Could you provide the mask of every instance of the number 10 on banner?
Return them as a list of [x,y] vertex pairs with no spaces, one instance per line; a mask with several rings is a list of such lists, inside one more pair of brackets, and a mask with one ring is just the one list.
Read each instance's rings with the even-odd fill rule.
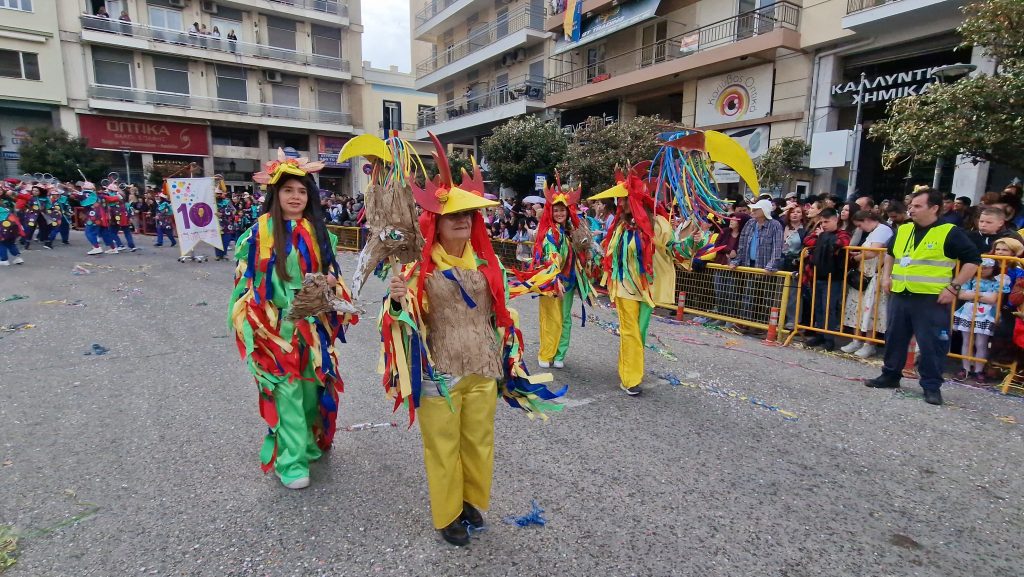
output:
[[197,202],[189,206],[185,204],[180,204],[177,210],[181,215],[185,229],[190,229],[193,225],[197,228],[203,228],[209,225],[213,221],[214,212],[207,202]]

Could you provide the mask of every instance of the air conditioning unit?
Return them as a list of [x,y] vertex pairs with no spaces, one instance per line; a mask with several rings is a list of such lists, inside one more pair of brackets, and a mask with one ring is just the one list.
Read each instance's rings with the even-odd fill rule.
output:
[[212,14],[218,14],[218,7],[216,3],[212,1],[208,0],[203,0],[201,4],[201,11]]
[[167,0],[167,4],[172,7],[184,8],[185,6],[185,0]]
[[279,83],[283,82],[283,78],[280,71],[272,70],[266,70],[264,73],[265,81],[272,83]]
[[514,62],[519,63],[525,61],[526,57],[526,49],[520,46],[514,53]]
[[503,67],[508,67],[512,66],[515,62],[515,53],[511,52],[503,54],[501,62]]

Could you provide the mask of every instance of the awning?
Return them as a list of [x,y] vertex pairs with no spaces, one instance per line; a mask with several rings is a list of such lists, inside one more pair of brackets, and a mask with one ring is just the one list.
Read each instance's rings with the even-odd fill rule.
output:
[[661,0],[634,0],[622,4],[602,13],[589,18],[584,17],[581,27],[580,39],[576,42],[569,42],[562,33],[557,40],[551,55],[560,54],[580,46],[594,41],[638,23],[642,22],[654,17]]

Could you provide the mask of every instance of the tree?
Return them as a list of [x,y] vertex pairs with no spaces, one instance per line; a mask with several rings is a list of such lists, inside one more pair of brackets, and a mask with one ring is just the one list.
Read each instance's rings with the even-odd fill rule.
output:
[[805,159],[810,152],[810,147],[802,139],[789,137],[781,139],[773,145],[759,158],[755,162],[759,183],[764,190],[769,191],[779,186],[784,186],[788,181],[792,173],[801,170],[805,165]]
[[492,136],[484,141],[482,151],[489,167],[488,172],[491,178],[511,188],[518,193],[526,193],[533,190],[535,174],[553,175],[556,167],[564,158],[568,144],[568,138],[556,123],[544,121],[535,115],[513,119],[495,129]]
[[90,181],[97,182],[103,178],[107,170],[106,164],[93,149],[89,147],[86,139],[71,137],[65,130],[49,127],[38,127],[30,130],[25,142],[20,147],[20,169],[27,173],[49,173],[63,181],[81,181],[80,169]]
[[599,192],[615,184],[615,166],[624,168],[645,160],[652,160],[660,145],[655,135],[662,131],[663,123],[656,117],[639,116],[629,120],[607,124],[600,118],[591,118],[573,137],[567,149],[565,159],[557,166],[564,182],[570,177],[581,184],[586,195]]
[[925,161],[962,154],[975,162],[995,161],[1024,171],[1024,139],[1019,138],[1024,128],[1024,116],[1021,112],[1024,101],[1024,36],[1019,32],[1024,24],[1024,3],[1019,0],[990,0],[967,5],[963,10],[967,17],[959,30],[964,42],[963,47],[979,46],[999,64],[995,75],[977,75],[949,84],[934,84],[926,93],[893,101],[888,106],[889,118],[873,124],[868,135],[887,143],[883,159],[886,169],[913,158]]

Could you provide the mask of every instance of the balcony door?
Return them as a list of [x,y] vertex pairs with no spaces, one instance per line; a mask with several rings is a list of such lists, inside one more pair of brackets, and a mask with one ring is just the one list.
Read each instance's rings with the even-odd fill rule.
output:
[[666,57],[667,21],[660,21],[643,28],[641,35],[641,66],[644,67],[664,61]]
[[383,127],[386,138],[388,130],[402,131],[401,108],[401,103],[396,101],[383,100]]
[[602,77],[605,73],[606,69],[605,60],[605,46],[602,44],[587,49],[586,58],[586,81],[589,83],[595,81],[595,78]]
[[771,31],[775,28],[775,10],[770,7],[776,0],[739,0],[738,13],[739,15],[736,22],[736,34],[738,40],[748,38],[758,34],[764,34]]

